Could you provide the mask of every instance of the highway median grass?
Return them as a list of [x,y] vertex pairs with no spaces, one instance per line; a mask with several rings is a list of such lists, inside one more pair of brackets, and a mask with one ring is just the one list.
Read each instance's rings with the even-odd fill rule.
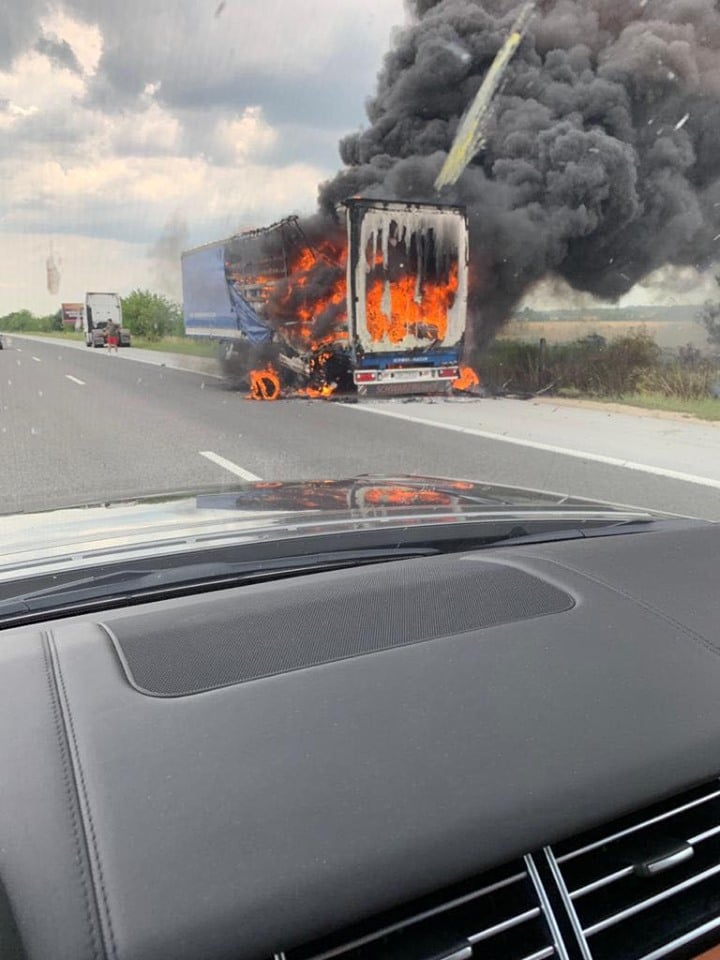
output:
[[[217,344],[211,341],[199,340],[181,336],[170,336],[157,340],[149,340],[138,337],[132,337],[132,348],[185,355],[189,355],[209,358],[216,358],[218,349]],[[15,334],[19,336],[33,336],[55,339],[59,341],[84,341],[84,333],[72,330],[74,331],[20,331],[4,332],[4,336],[11,337]]]
[[156,341],[152,341],[133,337],[132,346],[137,348],[178,354],[212,358],[217,357],[218,351],[218,345],[212,341],[196,340],[188,337],[176,336],[171,336]]

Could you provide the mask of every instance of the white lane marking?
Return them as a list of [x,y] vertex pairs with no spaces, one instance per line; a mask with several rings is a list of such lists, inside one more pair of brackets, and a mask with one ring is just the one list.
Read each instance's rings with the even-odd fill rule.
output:
[[229,460],[211,451],[199,451],[200,455],[221,467],[249,482],[258,481],[262,479],[260,477],[248,471]]
[[398,412],[360,405],[338,404],[344,409],[370,413],[394,418],[424,426],[434,427],[490,440],[539,450],[587,461],[591,461],[639,472],[644,472],[679,481],[720,489],[720,480],[709,478],[661,467],[640,463],[633,461],[559,446],[531,440],[512,437],[478,429],[451,424],[444,424],[425,418],[421,418]]
[[86,385],[84,381],[73,376],[69,374],[65,374],[66,378],[76,384],[81,385]]
[[41,358],[37,357],[33,355],[32,358],[35,362],[42,362]]

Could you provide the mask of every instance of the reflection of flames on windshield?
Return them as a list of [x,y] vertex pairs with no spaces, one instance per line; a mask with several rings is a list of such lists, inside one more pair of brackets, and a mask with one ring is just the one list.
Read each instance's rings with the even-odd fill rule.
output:
[[379,487],[368,489],[362,494],[366,503],[376,507],[385,506],[449,506],[452,502],[451,496],[439,491],[427,489],[416,489],[404,487]]
[[462,507],[465,492],[473,489],[473,485],[460,482],[442,481],[443,489],[420,483],[416,486],[409,482],[396,481],[388,483],[367,481],[306,481],[294,483],[262,482],[254,483],[237,496],[237,505],[246,508],[255,507],[259,509],[341,511],[352,509],[370,516],[387,511],[392,512],[400,508],[430,509],[440,507],[454,513]]

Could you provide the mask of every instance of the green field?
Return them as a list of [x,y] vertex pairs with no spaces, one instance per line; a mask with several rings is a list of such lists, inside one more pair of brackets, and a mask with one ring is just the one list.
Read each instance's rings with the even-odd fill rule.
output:
[[688,400],[656,394],[634,394],[621,397],[616,400],[608,399],[608,402],[615,402],[651,410],[671,412],[705,420],[720,421],[720,399],[710,397]]
[[217,356],[218,350],[217,344],[213,342],[177,336],[155,341],[150,341],[137,338],[132,338],[132,346],[137,348],[179,354],[213,358]]
[[[177,336],[172,336],[156,341],[150,341],[137,337],[132,337],[132,348],[143,349],[178,354],[213,358],[217,356],[217,344],[212,342]],[[59,340],[65,340],[82,341],[84,337],[83,333],[74,331],[67,332],[55,331],[39,333],[28,331],[17,334],[23,336],[30,336],[47,337]],[[13,336],[11,332],[6,336]]]

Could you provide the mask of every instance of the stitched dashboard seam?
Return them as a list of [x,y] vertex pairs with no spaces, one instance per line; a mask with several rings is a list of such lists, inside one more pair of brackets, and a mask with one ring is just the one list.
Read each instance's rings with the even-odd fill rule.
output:
[[43,657],[50,694],[51,707],[62,767],[62,780],[66,795],[70,817],[72,837],[78,866],[87,926],[88,942],[93,960],[100,960],[104,953],[97,929],[97,906],[92,890],[92,879],[86,865],[88,854],[86,841],[78,808],[79,802],[75,780],[69,755],[69,747],[60,704],[60,697],[50,651],[50,641],[47,632],[42,632]]
[[[720,657],[720,649],[704,636],[685,624],[677,620],[654,605],[626,591],[622,587],[606,581],[602,578],[562,561],[542,556],[542,562],[561,567],[616,593],[677,630],[688,638],[699,644],[710,653]],[[524,555],[531,560],[539,559],[530,555]]]
[[114,958],[118,956],[116,939],[114,932],[98,843],[83,767],[81,762],[74,722],[58,652],[51,631],[47,634],[51,657],[51,662],[56,676],[64,722],[68,735],[71,756],[76,773],[76,779],[79,789],[81,815],[84,811],[86,839],[90,839],[91,869],[94,864],[98,879],[93,884],[96,896],[99,888],[100,897],[98,907],[102,906],[101,917],[104,913],[110,943],[105,945],[106,952]]

